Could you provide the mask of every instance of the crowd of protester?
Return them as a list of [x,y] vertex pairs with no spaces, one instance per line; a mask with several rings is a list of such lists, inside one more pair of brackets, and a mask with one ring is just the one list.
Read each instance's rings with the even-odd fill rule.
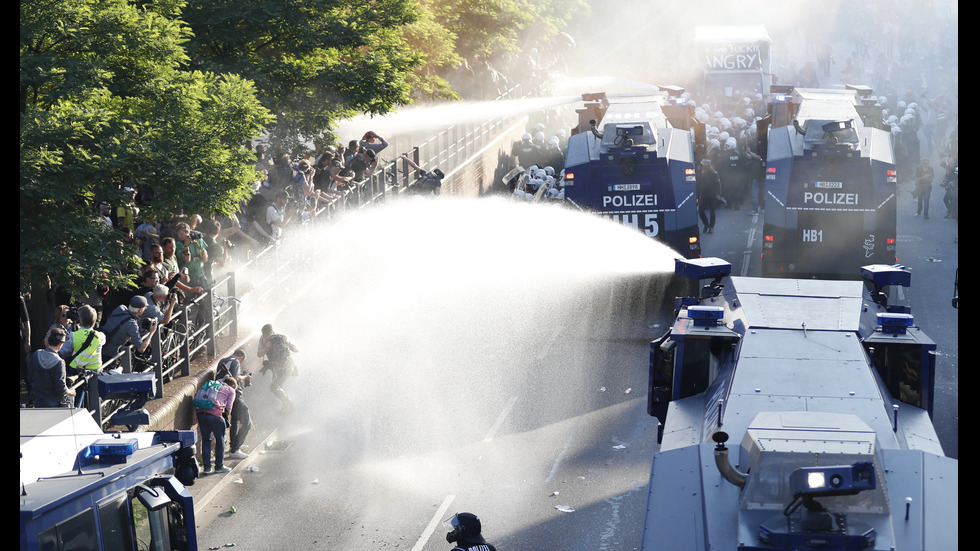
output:
[[[108,360],[116,355],[120,346],[133,344],[136,351],[146,350],[151,326],[169,326],[175,314],[256,253],[280,241],[287,232],[323,213],[326,207],[356,191],[358,183],[370,178],[379,168],[381,152],[389,145],[385,138],[369,130],[360,139],[350,140],[347,146],[316,143],[313,156],[278,153],[274,155],[261,144],[255,146],[256,179],[251,198],[241,202],[233,214],[195,213],[155,219],[143,214],[153,198],[153,190],[126,187],[127,200],[117,206],[102,198],[93,203],[93,217],[118,234],[114,238],[136,247],[142,264],[129,275],[135,287],[99,288],[84,296],[73,296],[55,281],[51,281],[50,304],[54,305],[44,326],[48,327],[42,351],[55,348],[47,343],[59,339],[60,356],[64,362],[63,371],[69,378],[79,374],[74,348],[83,349],[83,358],[97,348],[99,357]],[[33,395],[29,365],[36,351],[31,344],[30,295],[21,293],[21,402],[31,402]],[[71,338],[81,329],[95,330],[101,337],[92,342],[84,332],[78,348]],[[79,312],[95,317],[87,328],[80,323]],[[50,354],[38,358],[52,364]],[[129,327],[130,318],[139,320]]]

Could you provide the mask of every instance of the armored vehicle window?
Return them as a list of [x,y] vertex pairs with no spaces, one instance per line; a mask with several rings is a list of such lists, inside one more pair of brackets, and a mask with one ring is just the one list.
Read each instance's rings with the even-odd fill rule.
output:
[[874,358],[875,367],[892,397],[913,406],[922,408],[922,362],[921,346],[912,344],[906,345],[900,344],[884,345],[876,342]]
[[680,399],[703,392],[716,378],[723,364],[723,356],[729,351],[734,340],[720,337],[715,336],[708,338],[696,338],[688,337],[684,342],[683,362],[681,376]]
[[100,531],[105,549],[133,549],[132,530],[127,495],[122,495],[117,499],[99,506]]
[[173,549],[170,539],[171,532],[170,525],[169,506],[150,512],[140,501],[134,492],[129,502],[132,508],[137,540],[147,543],[150,549]]
[[97,535],[94,510],[90,508],[81,513],[50,528],[40,533],[38,537],[40,551],[100,551]]

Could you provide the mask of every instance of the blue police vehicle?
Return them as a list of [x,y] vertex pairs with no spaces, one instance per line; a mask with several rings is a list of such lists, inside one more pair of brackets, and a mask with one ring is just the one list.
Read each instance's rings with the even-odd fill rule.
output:
[[609,99],[602,93],[584,95],[585,107],[579,110],[579,125],[569,138],[565,157],[563,186],[564,200],[588,211],[638,229],[650,237],[660,240],[683,257],[698,258],[701,252],[698,220],[694,155],[696,136],[703,136],[703,129],[693,117],[693,106],[685,104],[681,98],[684,89],[664,86],[662,91],[641,96],[622,96]]
[[901,266],[869,265],[860,269],[863,281],[730,277],[731,265],[719,258],[677,259],[675,273],[699,283],[697,295],[677,298],[677,319],[663,336],[652,342],[647,411],[661,422],[660,447],[652,461],[642,549],[729,550],[873,550],[888,551],[958,549],[958,461],[945,456],[933,425],[936,345],[916,326],[908,307],[887,305],[887,287],[910,285],[910,272]]
[[107,551],[165,550],[194,551],[198,550],[192,498],[186,487],[194,484],[199,469],[195,457],[196,431],[187,430],[147,432],[105,433],[86,408],[27,408],[20,411],[20,550],[26,551],[102,550]]
[[765,201],[762,260],[763,275],[767,277],[853,279],[864,264],[893,264],[897,262],[896,237],[897,173],[891,134],[882,128],[881,109],[867,87],[850,85],[844,89],[815,89],[774,86],[767,116],[757,122],[762,155],[766,162]]

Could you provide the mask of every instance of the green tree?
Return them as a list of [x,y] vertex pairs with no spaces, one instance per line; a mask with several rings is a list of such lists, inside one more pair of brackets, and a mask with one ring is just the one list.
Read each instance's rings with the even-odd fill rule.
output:
[[422,64],[416,68],[409,81],[415,98],[425,100],[450,99],[460,99],[443,76],[459,65],[462,59],[455,50],[456,35],[438,22],[428,1],[422,1],[419,20],[403,27],[402,32],[412,51],[419,53]]
[[192,67],[206,71],[236,73],[255,82],[261,102],[277,116],[277,122],[269,131],[273,145],[295,150],[302,141],[318,138],[339,119],[362,113],[383,114],[411,101],[411,77],[415,68],[421,64],[421,54],[412,51],[402,32],[403,27],[417,21],[420,7],[414,0],[190,0],[183,15],[194,35],[188,46]]
[[50,283],[64,286],[77,296],[86,295],[98,286],[133,286],[132,273],[140,263],[137,250],[118,231],[110,230],[95,218],[94,201],[105,199],[118,206],[127,196],[123,186],[152,191],[155,200],[144,206],[146,215],[163,218],[179,212],[228,212],[249,193],[255,179],[254,158],[246,144],[274,119],[258,101],[253,83],[239,77],[188,70],[184,47],[190,31],[176,16],[184,4],[176,0],[164,0],[135,5],[125,0],[55,0],[20,4],[20,258],[21,290],[32,293],[32,335],[37,344],[45,333],[49,310],[47,293]]
[[436,21],[456,36],[455,50],[461,57],[469,59],[479,57],[487,59],[502,55],[512,54],[519,51],[519,38],[523,29],[535,19],[537,12],[523,0],[433,0],[432,10],[436,15]]

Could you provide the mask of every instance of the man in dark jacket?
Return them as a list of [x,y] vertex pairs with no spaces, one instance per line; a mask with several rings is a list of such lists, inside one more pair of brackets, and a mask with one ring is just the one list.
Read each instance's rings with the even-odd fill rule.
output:
[[46,348],[37,350],[32,356],[28,366],[29,378],[36,408],[62,407],[65,396],[75,396],[75,391],[66,386],[66,369],[65,362],[58,353],[67,338],[65,331],[59,328],[51,328],[46,336],[44,341]]
[[700,218],[704,225],[704,233],[713,233],[713,229],[716,219],[716,210],[721,197],[721,183],[719,175],[714,169],[710,160],[704,159],[702,162],[700,189],[700,193],[698,199],[698,210]]

